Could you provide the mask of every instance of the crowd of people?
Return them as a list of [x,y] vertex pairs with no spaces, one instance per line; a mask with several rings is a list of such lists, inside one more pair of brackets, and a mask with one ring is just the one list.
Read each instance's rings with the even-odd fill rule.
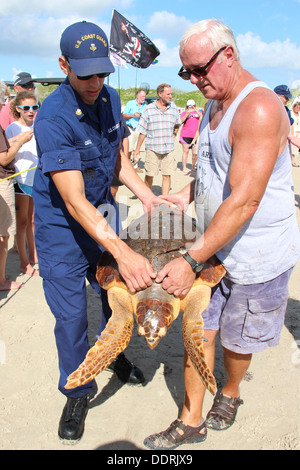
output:
[[[86,278],[101,298],[102,312],[99,334],[103,331],[111,315],[106,292],[99,287],[95,276],[97,262],[104,249],[111,253],[130,292],[134,293],[157,282],[170,294],[181,297],[188,293],[198,273],[211,256],[216,255],[226,269],[226,276],[213,291],[211,302],[203,315],[206,358],[210,368],[214,369],[215,339],[218,332],[223,349],[226,379],[205,420],[202,411],[205,389],[187,353],[184,360],[185,397],[181,416],[166,429],[145,439],[145,445],[151,449],[173,449],[184,443],[201,442],[206,438],[208,428],[224,430],[233,424],[239,407],[243,402],[240,396],[240,383],[250,364],[253,354],[278,344],[287,304],[289,277],[300,256],[300,240],[294,202],[290,142],[297,147],[300,130],[299,124],[300,100],[295,98],[291,112],[286,105],[293,95],[285,84],[272,90],[242,67],[234,36],[227,26],[217,20],[203,20],[189,28],[180,40],[181,68],[178,75],[196,86],[208,101],[205,112],[192,100],[187,101],[185,110],[180,114],[173,101],[171,84],[163,83],[157,87],[157,100],[145,105],[146,92],[138,89],[135,99],[127,103],[122,114],[119,94],[103,82],[114,71],[105,32],[95,24],[84,21],[70,25],[61,35],[59,65],[67,79],[40,106],[34,90],[34,81],[29,73],[21,72],[15,80],[16,97],[7,103],[7,89],[0,86],[0,97],[3,107],[0,113],[0,290],[20,289],[21,284],[5,279],[5,269],[9,236],[15,236],[21,271],[31,276],[39,274],[43,279],[45,299],[56,320],[55,334],[59,360],[59,391],[67,397],[58,428],[59,439],[76,442],[82,437],[94,381],[70,390],[65,389],[67,378],[83,361],[88,351],[87,323]],[[201,238],[190,247],[186,255],[171,261],[157,274],[145,256],[136,253],[118,237],[119,221],[114,189],[124,183],[149,211],[152,204],[174,204],[183,210],[193,202],[203,230]],[[182,171],[186,175],[188,155],[191,149],[195,179],[175,194],[170,193],[171,177],[176,168],[174,143],[179,130],[182,147]],[[121,353],[110,367],[122,381],[136,384],[144,382],[144,374]],[[94,209],[107,204],[115,206],[115,220],[107,221],[106,215]],[[153,178],[161,171],[163,193],[158,197],[152,191]],[[142,149],[145,150],[145,181],[136,172]]]
[[21,288],[23,283],[8,280],[5,273],[9,236],[14,236],[14,250],[19,254],[20,262],[20,272],[30,275],[38,275],[38,271],[34,266],[38,262],[35,248],[32,191],[35,170],[37,163],[37,153],[33,129],[33,123],[39,106],[36,94],[34,93],[35,85],[31,75],[26,72],[20,72],[14,81],[15,98],[9,99],[10,95],[9,90],[4,83],[0,83],[0,125],[2,144],[0,168],[0,211],[1,215],[0,222],[1,226],[0,237],[0,290],[12,290]]

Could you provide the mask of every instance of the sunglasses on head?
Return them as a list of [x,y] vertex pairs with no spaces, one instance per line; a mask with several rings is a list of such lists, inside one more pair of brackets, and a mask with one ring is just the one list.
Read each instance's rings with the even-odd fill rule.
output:
[[18,108],[22,109],[25,112],[29,112],[30,109],[34,110],[32,111],[37,111],[39,109],[39,105],[37,104],[33,105],[27,105],[21,106],[23,105],[18,105]]
[[220,52],[224,50],[228,46],[224,46],[217,51],[206,64],[200,67],[190,70],[185,70],[183,65],[178,73],[178,74],[182,79],[186,80],[190,80],[192,74],[198,77],[207,75],[208,71],[208,68],[215,59],[216,59]]
[[[104,78],[110,75],[110,72],[106,72],[108,73],[101,73],[89,75],[83,76],[79,76],[75,74],[78,79],[82,81],[86,81],[91,79],[94,75],[97,75],[98,78]],[[70,69],[72,69],[69,62],[67,58],[65,58],[66,62]]]

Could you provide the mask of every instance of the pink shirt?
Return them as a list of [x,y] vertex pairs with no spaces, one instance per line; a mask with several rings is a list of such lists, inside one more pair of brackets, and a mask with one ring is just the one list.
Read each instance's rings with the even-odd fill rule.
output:
[[[184,123],[180,134],[181,137],[188,137],[193,138],[198,128],[199,122],[199,115],[195,112],[191,112]],[[185,110],[180,116],[181,117],[185,116],[187,114]]]
[[16,120],[12,117],[10,110],[10,103],[6,103],[2,108],[0,112],[0,124],[1,126],[5,131],[9,124],[10,124]]

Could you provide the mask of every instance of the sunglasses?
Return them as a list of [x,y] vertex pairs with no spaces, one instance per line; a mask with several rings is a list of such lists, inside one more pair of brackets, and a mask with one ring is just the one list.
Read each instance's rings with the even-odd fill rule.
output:
[[25,112],[29,112],[30,109],[34,110],[32,111],[37,111],[39,109],[39,105],[37,104],[35,105],[27,105],[21,106],[23,105],[18,105],[18,108],[22,109]]
[[95,75],[99,78],[104,78],[110,75],[110,73],[98,73],[98,74],[94,74],[85,76],[80,76],[76,75],[79,80],[84,81],[91,79],[94,75]]
[[207,69],[211,64],[217,57],[221,51],[225,50],[227,46],[224,46],[216,52],[206,64],[198,68],[197,68],[190,70],[185,70],[183,65],[178,73],[178,74],[182,79],[186,80],[190,80],[192,74],[198,77],[207,75],[208,71]]
[[24,89],[34,89],[35,87],[34,83],[32,82],[27,83],[22,85],[19,85]]
[[[82,81],[86,81],[91,79],[94,75],[97,75],[98,78],[104,78],[110,75],[110,72],[106,72],[108,73],[101,73],[89,75],[83,76],[79,76],[75,74],[78,79]],[[69,63],[68,59],[65,58],[66,62],[70,69],[71,69],[71,67]]]

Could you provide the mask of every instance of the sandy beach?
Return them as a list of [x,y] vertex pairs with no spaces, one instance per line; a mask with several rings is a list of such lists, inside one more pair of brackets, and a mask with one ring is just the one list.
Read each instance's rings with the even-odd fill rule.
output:
[[[142,442],[147,435],[164,430],[180,413],[184,395],[183,374],[183,345],[181,335],[181,318],[174,322],[168,334],[153,352],[148,348],[144,339],[137,336],[136,329],[126,352],[127,357],[143,370],[146,380],[144,385],[135,386],[125,385],[110,372],[104,371],[97,378],[97,389],[91,401],[83,438],[76,446],[65,446],[58,440],[57,429],[65,398],[57,389],[58,377],[57,355],[54,334],[54,319],[44,298],[41,278],[19,275],[19,256],[9,251],[7,263],[7,275],[25,283],[19,291],[0,292],[0,450],[106,450],[112,453],[118,450],[146,450]],[[207,440],[202,444],[184,445],[177,449],[177,453],[197,450],[300,450],[300,264],[298,263],[292,275],[289,286],[290,295],[285,322],[279,345],[254,356],[250,367],[241,385],[241,397],[245,404],[239,408],[236,422],[229,430],[221,432],[209,430]],[[140,204],[123,185],[118,191],[123,227],[135,216]],[[88,286],[89,337],[91,345],[95,342],[100,316],[100,302],[92,288]],[[172,179],[172,192],[176,192],[191,180],[191,175],[184,175],[181,169],[181,146],[176,142],[177,171]],[[300,221],[300,167],[293,167],[295,201],[299,225]],[[224,377],[221,349],[218,345],[215,374],[218,384],[222,384]],[[205,414],[209,411],[213,398],[207,392],[205,402]],[[154,179],[154,191],[160,193],[161,175]]]

